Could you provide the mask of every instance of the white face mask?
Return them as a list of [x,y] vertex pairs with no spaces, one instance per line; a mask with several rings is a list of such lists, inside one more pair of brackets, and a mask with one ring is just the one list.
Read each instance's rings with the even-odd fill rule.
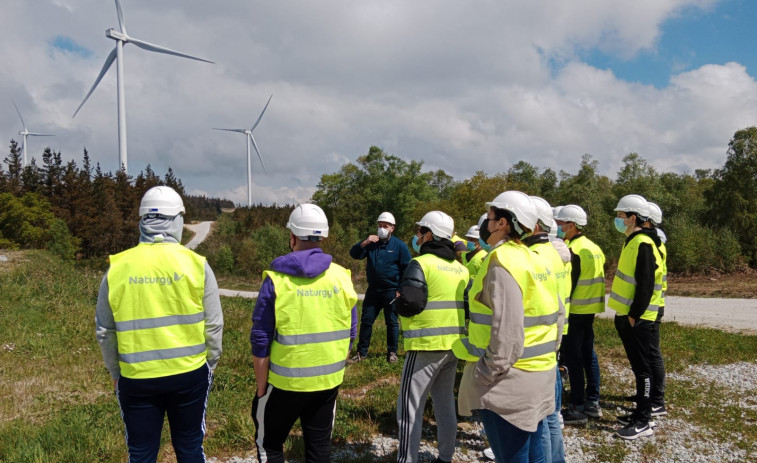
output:
[[377,235],[379,239],[383,240],[388,238],[390,234],[389,230],[385,228],[379,227],[377,230]]

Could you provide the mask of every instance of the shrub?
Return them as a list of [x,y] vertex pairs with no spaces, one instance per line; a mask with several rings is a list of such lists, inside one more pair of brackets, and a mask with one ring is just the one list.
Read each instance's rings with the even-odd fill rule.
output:
[[48,234],[49,238],[47,245],[48,249],[54,254],[65,260],[72,260],[80,245],[81,240],[71,235],[65,222],[59,218],[52,221]]
[[232,271],[234,267],[234,258],[230,246],[226,245],[222,245],[218,250],[214,257],[215,262],[211,263],[214,270],[220,273],[228,273]]

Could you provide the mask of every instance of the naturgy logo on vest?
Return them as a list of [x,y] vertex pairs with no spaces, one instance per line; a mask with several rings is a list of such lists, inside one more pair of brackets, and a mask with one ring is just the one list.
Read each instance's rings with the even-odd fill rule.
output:
[[158,276],[154,277],[148,276],[129,276],[129,284],[148,284],[167,285],[171,285],[181,280],[185,276],[184,274],[180,275],[175,272],[174,271],[173,278],[169,275],[170,276]]
[[463,269],[460,267],[453,266],[451,265],[437,264],[437,268],[439,271],[448,272],[459,274],[463,273]]
[[335,286],[334,285],[333,290],[315,289],[297,289],[297,295],[303,297],[317,297],[330,298],[340,293],[341,289]]

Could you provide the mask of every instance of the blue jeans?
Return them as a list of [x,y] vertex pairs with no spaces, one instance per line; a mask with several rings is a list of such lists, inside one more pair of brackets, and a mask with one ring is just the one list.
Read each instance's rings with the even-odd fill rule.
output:
[[559,415],[561,408],[562,383],[559,369],[556,373],[555,393],[556,405],[554,413],[545,418],[542,422],[544,428],[542,434],[542,442],[546,463],[565,463],[563,437],[560,425]]
[[542,447],[543,422],[540,422],[535,432],[524,431],[511,424],[494,412],[487,409],[481,409],[481,418],[493,452],[498,463],[545,463],[545,458]]
[[207,363],[199,369],[186,373],[164,377],[144,379],[119,378],[116,392],[126,430],[126,439],[130,463],[155,462],[160,448],[161,431],[165,414],[168,418],[172,442],[178,463],[206,462],[202,445],[205,432],[205,416],[208,394],[211,382],[211,376]]
[[372,335],[373,325],[380,311],[383,309],[385,322],[387,331],[387,353],[392,352],[396,353],[398,348],[399,326],[397,314],[394,309],[394,300],[396,296],[396,289],[378,291],[368,286],[363,303],[359,333],[359,337],[357,351],[361,356],[366,356],[369,348]]

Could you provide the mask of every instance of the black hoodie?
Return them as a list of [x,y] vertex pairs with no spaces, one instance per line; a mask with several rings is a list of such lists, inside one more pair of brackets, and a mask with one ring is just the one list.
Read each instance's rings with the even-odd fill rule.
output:
[[[428,289],[423,270],[417,260],[413,259],[408,265],[399,284],[399,289],[400,295],[396,302],[395,308],[398,314],[405,317],[409,317],[420,314],[425,308],[428,298]],[[428,241],[422,245],[420,249],[420,255],[431,254],[450,262],[456,260],[456,254],[453,243],[447,239]]]

